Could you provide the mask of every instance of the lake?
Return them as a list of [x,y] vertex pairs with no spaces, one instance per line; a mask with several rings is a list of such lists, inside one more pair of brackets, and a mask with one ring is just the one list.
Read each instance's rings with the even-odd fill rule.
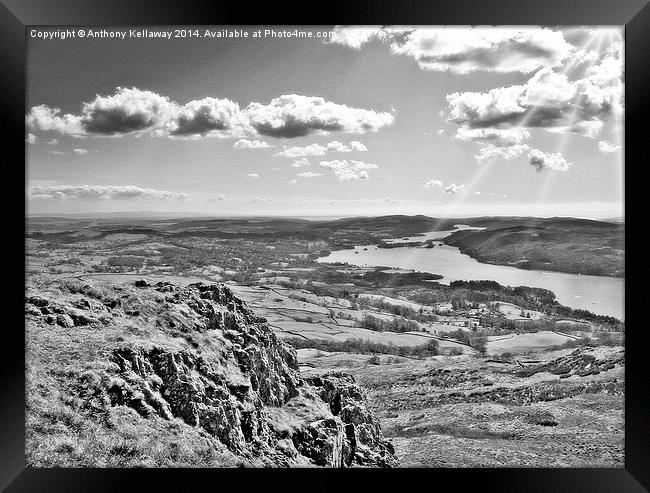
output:
[[[561,304],[575,308],[585,309],[597,314],[612,316],[624,320],[624,279],[601,276],[580,275],[536,270],[526,270],[513,267],[482,263],[460,252],[457,247],[437,243],[434,248],[407,247],[389,248],[379,248],[375,245],[357,246],[353,249],[333,251],[329,256],[318,258],[319,262],[328,263],[343,262],[358,266],[384,266],[438,274],[443,276],[439,283],[447,284],[455,280],[492,280],[504,285],[537,287],[552,290]],[[453,231],[439,231],[420,237],[417,241],[429,238],[442,239]]]

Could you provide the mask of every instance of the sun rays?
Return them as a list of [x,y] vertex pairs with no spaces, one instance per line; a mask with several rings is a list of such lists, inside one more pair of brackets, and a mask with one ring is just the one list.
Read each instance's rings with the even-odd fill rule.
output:
[[[557,173],[544,173],[535,204],[535,212],[531,219],[531,226],[535,226],[538,218],[544,216],[544,206],[547,201],[548,196],[557,177]],[[602,57],[613,44],[612,32],[600,32],[596,35],[591,37],[588,43],[586,43],[580,50],[586,50],[596,39],[598,42],[595,51]],[[573,110],[568,120],[568,129],[573,128],[577,120],[581,101],[585,96],[579,92],[573,102]],[[564,155],[570,140],[575,137],[570,131],[562,134],[555,152]],[[614,114],[614,123],[616,126],[619,122],[616,114]],[[568,67],[564,74],[569,72],[570,68]],[[618,185],[622,188],[622,180]],[[617,141],[616,145],[620,145]],[[605,48],[602,47],[605,43]]]
[[[576,80],[574,76],[582,70],[588,70],[589,63],[600,63],[604,58],[613,54],[617,49],[616,43],[622,43],[621,31],[617,29],[597,29],[592,31],[582,44],[578,46],[566,63],[556,74],[564,76],[570,80]],[[571,141],[579,131],[576,127],[580,122],[582,107],[586,95],[582,92],[578,92],[570,103],[571,113],[565,116],[563,129],[548,127],[547,131],[555,131],[559,138],[555,149],[549,151],[562,156],[569,147]],[[499,160],[492,160],[481,164],[462,190],[449,203],[444,206],[445,214],[452,215],[464,204],[475,197],[475,192],[489,175],[494,166],[500,166]],[[539,179],[534,201],[534,213],[531,222],[531,226],[535,225],[535,216],[542,218],[545,214],[545,208],[559,173],[552,170],[546,170],[533,178]],[[537,105],[527,109],[517,124],[507,128],[515,130],[534,130],[539,133],[543,128],[535,128],[534,124],[530,126],[531,120],[541,108]],[[623,143],[622,134],[622,127],[623,123],[622,112],[618,105],[614,105],[612,113],[614,145],[622,147]],[[617,174],[619,180],[617,184],[622,191],[624,181],[623,177],[622,154],[621,150],[617,164],[621,172]],[[622,83],[619,79],[615,88],[622,89]],[[587,138],[596,138],[592,135],[586,135]]]

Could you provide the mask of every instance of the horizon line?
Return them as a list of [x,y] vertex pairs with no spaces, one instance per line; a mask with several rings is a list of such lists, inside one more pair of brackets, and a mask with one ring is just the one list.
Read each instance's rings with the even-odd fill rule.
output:
[[168,212],[145,210],[129,210],[131,211],[66,213],[46,212],[37,212],[25,214],[26,219],[30,218],[67,217],[81,219],[86,218],[90,219],[101,216],[110,216],[118,218],[122,217],[137,218],[139,214],[143,216],[171,217],[180,219],[197,217],[218,219],[239,218],[328,218],[332,219],[347,218],[364,218],[398,216],[414,217],[421,216],[430,218],[453,219],[461,219],[487,217],[514,218],[537,218],[541,219],[560,218],[582,219],[599,221],[613,220],[624,221],[625,215],[603,216],[599,217],[589,216],[553,214],[549,215],[504,214],[470,214],[450,215],[406,214],[402,213],[388,214],[320,214],[316,213],[310,214],[284,214],[280,213],[254,214],[224,214],[203,212],[199,211],[177,212],[172,211]]

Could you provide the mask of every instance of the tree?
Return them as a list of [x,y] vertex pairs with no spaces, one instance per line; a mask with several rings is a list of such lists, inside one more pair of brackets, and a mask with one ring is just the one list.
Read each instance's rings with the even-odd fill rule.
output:
[[485,334],[473,334],[469,340],[469,344],[473,347],[478,350],[481,355],[485,355],[487,351],[487,338]]

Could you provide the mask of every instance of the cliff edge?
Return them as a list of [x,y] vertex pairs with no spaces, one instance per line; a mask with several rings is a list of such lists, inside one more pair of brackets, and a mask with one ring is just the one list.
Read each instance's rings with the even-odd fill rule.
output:
[[277,339],[265,320],[255,314],[223,284],[191,284],[187,286],[143,280],[121,283],[72,278],[33,281],[26,294],[27,428],[26,454],[29,466],[157,467],[164,466],[230,467],[239,466],[269,467],[298,466],[348,467],[352,466],[391,467],[397,465],[392,445],[384,439],[378,420],[368,409],[365,393],[349,374],[333,373],[311,378],[300,377],[295,350]]

